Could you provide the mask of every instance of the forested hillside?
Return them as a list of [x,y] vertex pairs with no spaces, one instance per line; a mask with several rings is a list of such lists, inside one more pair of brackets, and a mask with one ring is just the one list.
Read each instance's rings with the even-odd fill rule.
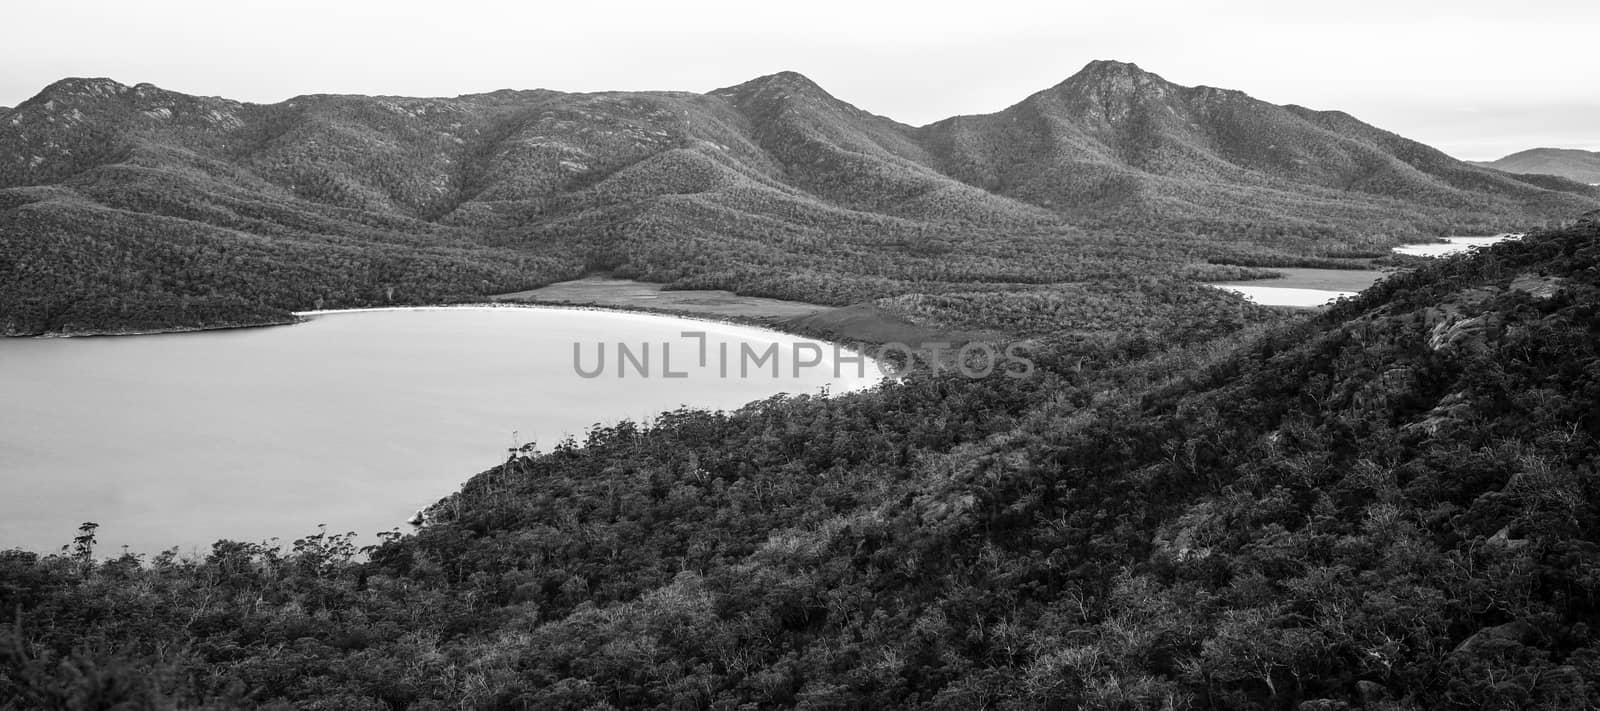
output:
[[650,425],[620,424],[482,473],[437,505],[416,535],[394,535],[359,563],[344,536],[318,532],[285,548],[221,541],[204,560],[102,558],[89,527],[62,556],[0,553],[0,608],[17,612],[0,639],[0,697],[16,708],[166,707],[355,709],[886,708],[972,709],[1161,708],[1366,709],[1586,708],[1600,704],[1600,445],[1600,215],[1574,225],[1423,266],[1307,319],[1250,307],[1211,330],[1195,331],[1217,308],[1156,288],[1116,309],[1090,298],[1054,303],[1061,326],[1030,341],[1041,370],[1031,379],[920,376],[876,391],[829,398],[772,399],[730,414],[671,412]]
[[1381,251],[1390,244],[1424,235],[1483,233],[1540,224],[1600,206],[1593,189],[1548,176],[1521,178],[1466,164],[1343,115],[1265,104],[1237,92],[1175,86],[1132,65],[1098,61],[1063,83],[992,117],[962,117],[915,129],[852,107],[798,74],[783,72],[710,93],[505,91],[448,98],[307,95],[272,105],[247,104],[100,79],[65,79],[0,115],[0,333],[122,331],[282,322],[299,309],[473,300],[603,270],[683,288],[705,287],[830,304],[1053,283],[1244,276],[1211,264],[1284,264]]

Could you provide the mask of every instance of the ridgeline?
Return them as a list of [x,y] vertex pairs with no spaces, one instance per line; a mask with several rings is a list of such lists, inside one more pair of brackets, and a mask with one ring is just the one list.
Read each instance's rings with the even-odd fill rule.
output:
[[599,272],[687,289],[713,289],[834,306],[999,291],[1051,291],[1061,284],[1159,279],[1168,284],[1265,276],[1256,266],[1336,266],[1418,237],[1519,231],[1600,207],[1594,188],[1551,176],[1520,176],[1468,164],[1340,113],[1268,104],[1235,91],[1176,85],[1130,64],[1096,61],[1065,81],[994,115],[957,117],[919,128],[861,111],[790,71],[708,93],[503,91],[444,99],[314,95],[263,106],[99,79],[65,79],[0,115],[0,333],[15,335],[142,331],[287,322],[296,310],[473,301]]

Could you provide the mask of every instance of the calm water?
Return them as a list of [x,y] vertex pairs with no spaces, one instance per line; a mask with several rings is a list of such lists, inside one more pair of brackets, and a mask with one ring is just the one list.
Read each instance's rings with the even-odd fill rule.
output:
[[[878,381],[877,367],[845,364],[835,379],[832,346],[818,347],[823,364],[794,371],[794,343],[815,343],[771,331],[650,315],[555,309],[486,308],[377,311],[315,315],[308,323],[285,327],[163,335],[61,339],[0,339],[0,546],[52,552],[71,540],[79,522],[98,521],[101,551],[206,550],[217,539],[291,541],[327,523],[331,531],[371,534],[398,526],[414,511],[455,490],[464,479],[503,460],[514,430],[547,448],[567,433],[581,438],[591,424],[643,418],[682,405],[728,409],[781,392],[846,391]],[[778,343],[779,377],[764,363],[740,379],[741,343],[758,355]],[[574,343],[582,344],[578,366],[595,372],[602,341],[607,362],[595,379],[580,377],[574,363]],[[679,335],[686,330],[707,331],[707,367],[699,368],[699,341]],[[728,377],[720,377],[719,344],[728,344]],[[619,340],[635,356],[617,368]],[[647,343],[649,378],[637,373]],[[664,364],[689,378],[662,378]],[[799,360],[814,361],[818,354],[802,345]],[[672,360],[662,363],[664,343]]]
[[1323,306],[1332,300],[1356,294],[1356,292],[1283,287],[1227,285],[1219,285],[1218,287],[1241,295],[1251,301],[1265,305],[1307,307]]
[[[1355,294],[1357,292],[1269,286],[1217,285],[1219,287],[1239,294],[1250,300],[1264,305],[1310,307],[1322,306],[1330,301]],[[1503,240],[1515,238],[1516,234],[1473,237],[1446,237],[1444,242],[1402,245],[1393,249],[1395,253],[1425,257],[1438,257],[1464,252],[1474,247],[1490,245]]]
[[1414,256],[1431,257],[1444,256],[1464,252],[1474,247],[1490,245],[1508,239],[1519,237],[1520,235],[1503,234],[1494,236],[1456,237],[1446,237],[1444,243],[1431,243],[1403,245],[1393,249],[1397,253]]

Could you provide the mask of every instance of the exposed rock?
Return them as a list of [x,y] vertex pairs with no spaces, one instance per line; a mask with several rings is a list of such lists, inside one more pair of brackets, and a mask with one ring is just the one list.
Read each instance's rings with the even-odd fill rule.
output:
[[1379,376],[1378,381],[1381,387],[1393,392],[1398,392],[1409,388],[1413,385],[1416,378],[1415,368],[1408,366],[1397,366],[1386,370]]
[[1481,629],[1466,639],[1453,650],[1451,654],[1473,654],[1500,649],[1522,646],[1533,642],[1537,636],[1537,630],[1525,620],[1516,620],[1509,623]]
[[1511,538],[1509,534],[1510,526],[1505,526],[1488,539],[1489,544],[1498,546],[1514,550],[1522,548],[1528,545],[1529,541],[1523,538]]
[[1485,341],[1492,329],[1498,326],[1501,320],[1499,316],[1494,314],[1481,314],[1470,318],[1447,318],[1441,321],[1431,329],[1428,338],[1428,347],[1434,351],[1446,350],[1484,350]]
[[1528,293],[1536,298],[1545,299],[1552,297],[1564,287],[1564,280],[1555,278],[1529,274],[1522,274],[1515,278],[1510,285],[1511,289]]
[[1456,392],[1445,396],[1418,421],[1402,426],[1402,431],[1411,434],[1423,434],[1434,436],[1447,426],[1458,425],[1472,417],[1474,408],[1470,398],[1463,392]]
[[1364,706],[1370,706],[1383,701],[1388,697],[1388,690],[1382,685],[1376,682],[1366,680],[1362,680],[1357,682],[1356,686]]

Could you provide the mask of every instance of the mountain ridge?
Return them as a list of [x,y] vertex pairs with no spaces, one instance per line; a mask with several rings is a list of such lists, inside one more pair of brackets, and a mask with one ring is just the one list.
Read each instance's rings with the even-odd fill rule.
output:
[[[1111,140],[1114,145],[1094,145],[1093,141],[1072,146],[1091,158],[1113,158],[1140,172],[1163,174],[1178,169],[1238,176],[1263,167],[1264,155],[1238,156],[1239,146],[1226,146],[1222,153],[1192,150],[1196,142],[1217,138],[1192,131],[1164,133],[1142,124],[1131,128],[1114,124],[1157,120],[1140,101],[1178,95],[1190,103],[1221,111],[1238,110],[1259,112],[1268,108],[1293,114],[1326,130],[1360,131],[1364,137],[1401,150],[1416,151],[1421,145],[1375,129],[1342,112],[1315,111],[1294,105],[1278,106],[1257,101],[1242,92],[1206,86],[1186,87],[1171,83],[1133,63],[1097,59],[1067,79],[995,114],[962,115],[915,128],[866,111],[838,99],[799,72],[781,71],[700,95],[684,92],[612,92],[566,93],[541,89],[509,90],[435,98],[308,93],[273,104],[251,104],[215,97],[187,96],[148,84],[126,85],[107,78],[66,78],[53,83],[15,109],[20,111],[59,100],[105,100],[134,94],[137,101],[149,94],[212,106],[214,110],[283,111],[303,103],[328,104],[363,102],[444,107],[464,103],[497,103],[488,99],[530,103],[562,99],[582,103],[618,96],[666,102],[718,96],[766,118],[805,109],[836,112],[838,118],[866,126],[873,140],[847,142],[846,149],[877,148],[925,168],[929,162],[950,164],[950,156],[930,155],[929,136],[947,123],[1002,118],[1016,120],[1019,109],[1068,114],[1089,123],[1088,138]],[[993,181],[975,180],[958,169],[941,171],[980,190]],[[1587,193],[1575,186],[1532,186],[1532,190]],[[9,183],[37,184],[37,175],[11,177]],[[1441,153],[1428,159],[1435,164],[1453,161]],[[1043,198],[1026,201],[1047,208],[1054,200]],[[1254,151],[1278,149],[1277,145],[1244,147]],[[1526,183],[1497,184],[1527,191]],[[1178,149],[1179,155],[1159,155],[1161,149]],[[81,113],[63,117],[68,122],[83,119]],[[21,125],[21,116],[11,117],[12,126]],[[810,105],[796,108],[797,96]],[[1494,181],[1480,174],[1476,181]],[[1061,115],[1048,117],[1061,124]]]
[[[1551,187],[1588,197],[1590,190],[1578,185],[1535,185],[1490,177],[1433,149],[1363,123],[1345,113],[1272,105],[1234,90],[1176,85],[1133,64],[1100,61],[1062,82],[995,114],[952,118],[918,129],[948,148],[944,157],[949,173],[1006,194],[1019,193],[1033,203],[1048,203],[1055,193],[1091,197],[1090,208],[1155,202],[1172,195],[1195,194],[1199,201],[1215,199],[1214,192],[1188,185],[1164,186],[1173,176],[1268,190],[1287,178],[1315,199],[1338,200],[1341,193],[1360,191],[1377,199],[1397,197],[1458,208],[1471,202],[1464,193],[1488,191],[1520,194],[1532,199]],[[1041,165],[1024,151],[1003,151],[1018,144],[1058,152]],[[1001,155],[988,155],[963,143],[1001,147]],[[1166,213],[1183,215],[1185,206],[1168,202]],[[1037,136],[1018,136],[1019,127],[1032,125]]]
[[[1046,284],[1153,272],[1221,275],[1215,264],[1295,263],[1332,254],[1377,252],[1408,237],[1524,230],[1600,206],[1595,190],[1547,176],[1520,177],[1472,166],[1342,114],[1271,105],[1237,91],[1175,85],[1135,65],[1102,60],[996,114],[956,117],[917,128],[862,110],[791,70],[705,93],[506,90],[444,98],[310,94],[267,105],[191,95],[103,78],[68,78],[53,83],[0,118],[0,249],[28,257],[0,263],[0,324],[12,334],[120,328],[142,304],[250,304],[250,313],[483,298],[602,270],[686,288],[710,288],[836,305],[990,282]],[[186,327],[204,325],[160,305],[148,317]],[[276,264],[288,253],[301,273],[289,284]],[[138,215],[120,230],[110,214]]]

